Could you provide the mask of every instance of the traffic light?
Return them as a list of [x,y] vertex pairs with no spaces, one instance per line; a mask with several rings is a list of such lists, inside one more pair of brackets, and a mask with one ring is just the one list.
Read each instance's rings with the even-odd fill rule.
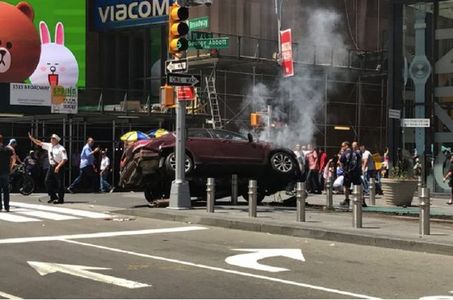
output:
[[169,32],[168,53],[175,55],[179,53],[188,49],[188,41],[185,37],[189,31],[189,25],[185,22],[189,16],[189,11],[187,7],[182,7],[175,3],[170,7],[169,18]]
[[258,127],[260,126],[262,122],[261,118],[261,114],[259,113],[251,113],[250,118],[250,122],[252,127]]
[[161,91],[160,95],[161,105],[163,107],[169,108],[174,107],[175,103],[174,87],[166,85],[165,86],[161,86]]

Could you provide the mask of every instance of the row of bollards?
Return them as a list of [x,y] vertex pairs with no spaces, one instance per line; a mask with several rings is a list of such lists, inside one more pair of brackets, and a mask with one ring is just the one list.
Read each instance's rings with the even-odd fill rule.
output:
[[[423,186],[419,180],[419,191],[418,193],[420,201],[420,235],[430,235],[430,193],[428,188]],[[361,185],[354,185],[352,196],[352,224],[353,228],[362,228],[363,225],[362,220],[363,219],[362,208],[364,197]],[[307,195],[304,182],[297,182],[296,189],[296,202],[297,206],[296,213],[296,220],[299,222],[306,222],[306,201]],[[248,191],[248,209],[249,217],[257,218],[257,209],[258,187],[256,180],[249,180]],[[207,183],[207,212],[213,213],[215,204],[215,178],[208,178]],[[333,209],[333,186],[331,176],[326,181],[326,209]],[[237,204],[238,190],[238,179],[237,175],[232,175],[232,189],[231,202],[235,205]],[[375,205],[375,192],[376,190],[374,177],[370,183],[370,204]]]

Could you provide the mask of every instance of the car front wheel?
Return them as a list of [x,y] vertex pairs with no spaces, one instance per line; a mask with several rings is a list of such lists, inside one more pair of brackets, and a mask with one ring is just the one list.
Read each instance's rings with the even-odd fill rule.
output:
[[[176,156],[175,152],[171,152],[166,158],[165,161],[165,165],[166,169],[169,174],[174,174],[176,170]],[[188,155],[186,153],[185,158],[184,164],[185,170],[185,174],[186,174],[190,173],[193,169],[194,168],[194,164],[192,158]]]
[[287,174],[294,171],[297,167],[295,162],[293,158],[288,153],[284,152],[276,152],[271,156],[270,160],[270,164],[273,170],[274,170],[280,173]]

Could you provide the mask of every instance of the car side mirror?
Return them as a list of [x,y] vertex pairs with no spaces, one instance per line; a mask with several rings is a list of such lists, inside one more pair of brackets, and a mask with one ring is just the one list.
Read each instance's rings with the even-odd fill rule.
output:
[[252,143],[253,141],[253,135],[250,133],[247,134],[247,135],[249,143]]

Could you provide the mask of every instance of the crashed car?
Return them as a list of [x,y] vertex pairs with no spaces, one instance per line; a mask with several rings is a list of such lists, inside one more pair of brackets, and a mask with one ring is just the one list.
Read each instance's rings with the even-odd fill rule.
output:
[[[290,149],[279,147],[269,143],[253,141],[251,134],[246,137],[238,133],[220,129],[211,129],[201,128],[187,130],[185,165],[186,180],[189,182],[191,197],[206,197],[206,178],[211,177],[216,178],[216,198],[229,196],[231,191],[231,175],[238,174],[238,194],[248,200],[248,179],[254,179],[258,180],[258,202],[266,196],[286,188],[287,184],[300,178],[300,169],[295,155]],[[158,138],[136,142],[129,147],[122,157],[120,175],[120,185],[129,188],[139,187],[144,188],[146,199],[150,202],[159,199],[169,197],[171,185],[175,175],[176,161],[175,147],[176,139],[175,133],[169,133]]]

